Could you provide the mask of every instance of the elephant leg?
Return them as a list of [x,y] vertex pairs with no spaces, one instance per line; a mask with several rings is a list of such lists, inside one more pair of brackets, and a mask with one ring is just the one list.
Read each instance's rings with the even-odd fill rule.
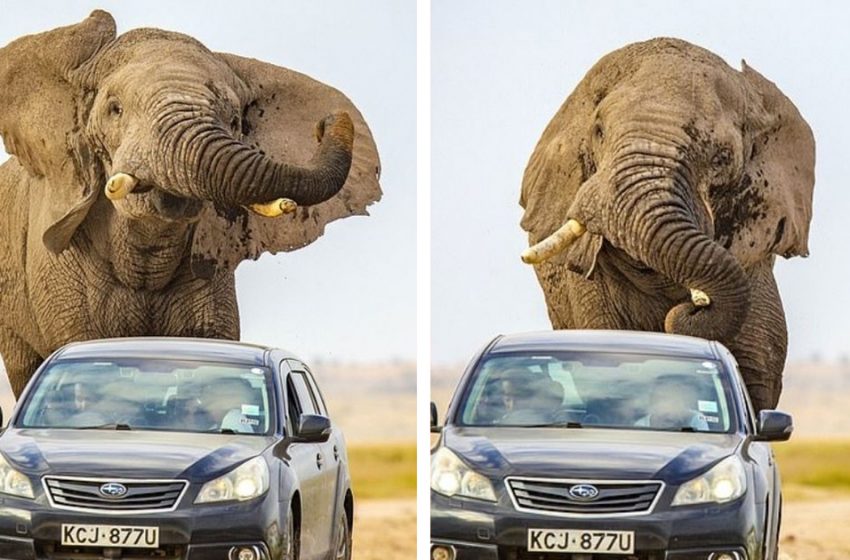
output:
[[232,273],[216,274],[211,280],[192,278],[189,273],[183,276],[159,297],[160,315],[163,319],[163,334],[168,336],[212,338],[235,340],[239,340],[240,334],[239,315],[235,290],[235,278]]
[[10,329],[4,326],[0,326],[0,351],[6,370],[11,388],[16,398],[20,396],[27,383],[32,375],[44,359],[28,344]]
[[568,271],[565,267],[544,264],[538,267],[538,277],[543,288],[551,323],[555,329],[596,329],[637,330],[663,332],[665,315],[672,305],[667,281],[662,285],[636,286],[634,278],[626,275],[615,265],[600,259],[597,265],[597,271],[592,280]]
[[536,268],[539,281],[543,289],[551,324],[554,329],[608,329],[629,328],[622,324],[617,315],[608,309],[610,300],[607,285],[600,281],[591,281],[579,275],[569,271],[563,266],[544,263]]
[[750,279],[752,301],[750,309],[738,335],[727,345],[737,360],[751,400],[756,411],[775,408],[778,403],[782,388],[782,377],[787,351],[787,329],[781,300],[772,271],[773,258],[759,264],[750,271]]

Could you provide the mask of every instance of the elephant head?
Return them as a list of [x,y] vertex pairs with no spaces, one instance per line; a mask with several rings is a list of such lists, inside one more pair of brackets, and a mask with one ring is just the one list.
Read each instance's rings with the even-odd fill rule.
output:
[[523,255],[525,262],[561,266],[592,278],[598,253],[605,242],[640,270],[650,270],[691,291],[691,299],[673,305],[666,315],[665,331],[722,340],[737,333],[751,303],[746,268],[775,254],[786,257],[806,255],[814,180],[814,140],[810,129],[790,100],[772,83],[744,63],[740,73],[708,51],[677,39],[657,39],[630,45],[603,57],[587,74],[548,125],[530,159],[523,179],[521,203],[525,210],[522,223],[532,245]]
[[82,23],[19,39],[0,50],[0,129],[7,151],[16,157],[36,183],[45,185],[31,215],[48,249],[56,254],[64,251],[93,208],[111,204],[118,215],[145,223],[197,224],[192,232],[192,261],[197,274],[208,274],[215,265],[233,268],[244,258],[255,258],[264,251],[292,250],[316,239],[330,220],[365,212],[366,206],[380,198],[378,153],[368,128],[356,107],[338,91],[297,72],[229,54],[213,53],[189,36],[153,29],[136,29],[117,37],[112,16],[97,10]]

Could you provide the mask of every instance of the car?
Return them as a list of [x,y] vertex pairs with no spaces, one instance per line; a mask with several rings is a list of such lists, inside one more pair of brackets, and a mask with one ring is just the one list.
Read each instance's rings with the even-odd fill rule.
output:
[[101,340],[70,344],[51,354],[32,376],[0,437],[0,557],[11,559],[85,560],[102,558],[207,560],[350,559],[354,500],[343,433],[330,419],[323,397],[307,365],[291,353],[278,349],[220,340],[151,337]]
[[431,455],[431,560],[491,559],[496,560],[751,560],[776,559],[781,512],[780,476],[769,441],[788,440],[794,427],[790,415],[767,409],[755,415],[733,355],[719,343],[695,338],[655,333],[576,330],[518,334],[496,337],[474,357],[458,385],[441,428],[434,404],[431,408],[432,432],[440,433]]

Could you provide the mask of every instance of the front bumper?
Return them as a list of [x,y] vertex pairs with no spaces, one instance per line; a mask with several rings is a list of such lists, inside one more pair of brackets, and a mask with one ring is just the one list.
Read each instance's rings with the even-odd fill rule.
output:
[[[4,496],[0,498],[0,558],[22,560],[92,560],[104,558],[175,560],[228,560],[231,548],[238,545],[252,547],[261,553],[263,560],[276,557],[281,545],[280,527],[284,526],[279,501],[270,492],[259,498],[241,503],[229,503],[194,506],[187,495],[176,511],[164,513],[132,515],[110,515],[86,513],[52,508],[42,496],[34,501]],[[82,547],[61,547],[61,526],[68,523],[128,526],[159,526],[159,549]]]
[[[504,499],[495,504],[460,498],[448,498],[431,491],[431,543],[451,546],[456,554],[455,560],[568,560],[573,556],[581,559],[708,560],[713,551],[735,551],[745,560],[762,560],[761,547],[763,532],[757,519],[750,494],[730,504],[706,506],[690,506],[671,509],[662,507],[664,498],[653,513],[639,516],[596,518],[566,518],[520,512]],[[528,528],[627,531],[635,531],[635,551],[634,556],[547,554],[527,552]]]

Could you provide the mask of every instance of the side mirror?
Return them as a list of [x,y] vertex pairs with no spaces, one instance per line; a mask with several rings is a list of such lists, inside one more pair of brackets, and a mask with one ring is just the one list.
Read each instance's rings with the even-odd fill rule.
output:
[[299,418],[297,430],[293,440],[297,442],[310,443],[321,443],[325,442],[329,439],[331,430],[331,423],[329,418],[320,415],[302,414]]
[[758,432],[753,439],[756,441],[787,441],[790,437],[793,431],[793,420],[791,415],[775,410],[763,410],[759,412],[758,428]]
[[438,413],[436,405],[433,401],[430,404],[430,429],[431,433],[439,433],[442,431],[442,427],[438,426]]

